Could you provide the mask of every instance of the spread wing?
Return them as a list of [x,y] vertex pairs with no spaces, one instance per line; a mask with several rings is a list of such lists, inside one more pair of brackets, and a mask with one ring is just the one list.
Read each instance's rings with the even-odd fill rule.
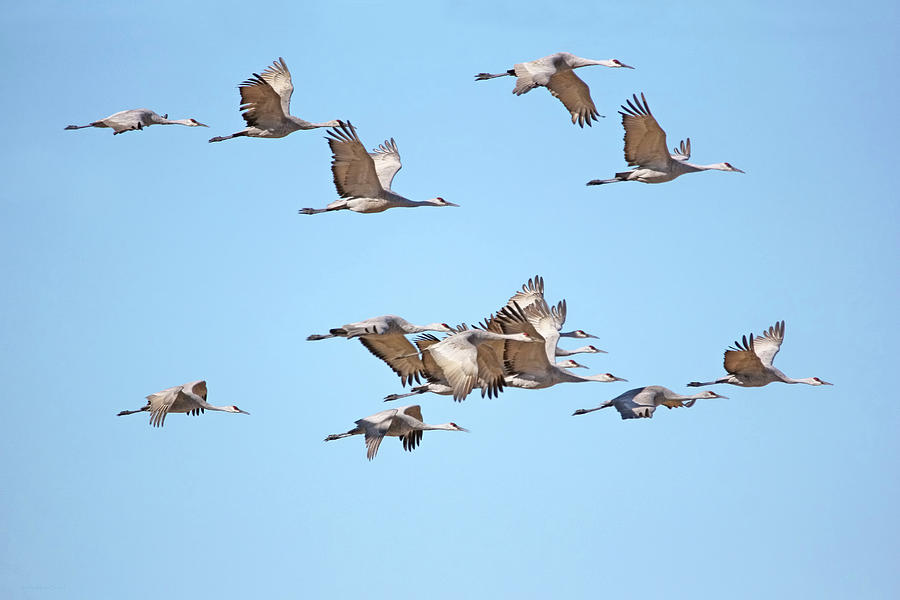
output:
[[477,350],[478,379],[482,390],[482,398],[486,394],[488,398],[495,397],[503,390],[504,376],[504,369],[502,360],[503,352],[503,341],[496,342],[484,342],[478,345]]
[[374,355],[382,360],[401,378],[401,382],[404,387],[413,381],[420,382],[419,375],[423,374],[424,366],[412,344],[403,335],[383,335],[379,336],[365,335],[359,338],[360,342]]
[[517,303],[520,308],[524,309],[536,302],[544,300],[544,282],[541,276],[537,275],[533,278],[530,278],[522,287],[522,291],[517,292],[507,301],[507,306],[512,306]]
[[465,332],[449,336],[439,343],[432,346],[429,351],[446,378],[448,384],[453,390],[453,399],[460,402],[465,399],[474,387],[478,378],[477,348],[469,342]]
[[393,137],[376,148],[369,155],[373,160],[378,179],[383,188],[389,190],[393,179],[402,166],[398,149]]
[[548,357],[548,362],[552,363],[555,362],[556,350],[557,344],[560,337],[559,332],[562,325],[557,318],[558,312],[561,308],[563,314],[562,321],[563,323],[565,319],[565,300],[561,301],[558,306],[552,310],[542,298],[540,302],[535,302],[524,311],[526,317],[539,336],[543,337],[545,342],[544,347]]
[[741,341],[735,341],[733,346],[726,350],[724,357],[724,367],[727,372],[734,374],[756,374],[763,373],[765,369],[759,357],[755,352],[753,335],[751,332],[750,336],[743,336]]
[[754,338],[754,350],[762,364],[771,367],[775,356],[779,351],[783,341],[785,328],[783,319],[782,321],[777,322],[761,335]]
[[390,428],[392,420],[397,413],[399,409],[388,409],[356,421],[357,426],[363,428],[365,437],[365,443],[367,450],[367,456],[368,460],[372,460],[376,455],[382,441]]
[[553,96],[559,99],[570,112],[573,124],[577,122],[581,128],[586,124],[591,127],[592,120],[597,120],[600,116],[590,95],[589,87],[571,69],[555,73],[547,85],[548,89]]
[[429,348],[440,341],[438,338],[430,334],[423,334],[414,339],[415,343],[418,348],[421,355],[421,359],[424,369],[424,376],[430,383],[446,383],[446,379],[442,370],[435,361],[430,352],[425,351]]
[[290,115],[290,101],[294,89],[292,83],[290,72],[283,58],[279,57],[279,59],[261,73],[260,77],[267,82],[280,98],[280,104],[284,115]]
[[[504,346],[504,360],[507,373],[540,373],[546,371],[554,360],[548,360],[544,344],[532,342],[522,342],[507,340]],[[542,337],[521,309],[514,303],[512,307],[507,306],[499,311],[495,320],[506,334],[526,333],[535,340],[542,341]]]
[[378,198],[384,190],[378,176],[373,158],[367,153],[360,140],[354,127],[348,122],[329,130],[327,139],[333,154],[332,168],[334,183],[341,198],[359,197],[368,198]]
[[401,412],[415,419],[420,422],[424,423],[420,405],[412,405],[398,409],[400,413]]
[[182,386],[176,386],[150,395],[146,397],[150,405],[150,424],[155,427],[159,427],[163,426],[167,414],[174,404],[180,393],[182,393]]
[[672,154],[670,156],[675,160],[682,161],[682,162],[686,161],[690,158],[691,152],[691,145],[690,138],[685,139],[687,140],[682,140],[679,147],[673,148]]
[[638,166],[661,170],[665,170],[671,158],[667,150],[666,135],[653,116],[642,92],[641,101],[634,95],[634,104],[631,100],[627,101],[628,106],[622,106],[623,111],[619,111],[622,116],[622,122],[625,130],[624,147],[625,159],[629,166]]
[[639,418],[651,418],[655,410],[656,406],[654,402],[654,394],[645,389],[639,388],[625,393],[616,398],[611,401],[616,408],[623,420]]
[[247,125],[264,129],[274,129],[280,126],[285,119],[286,112],[282,107],[282,100],[276,91],[261,75],[254,73],[252,78],[246,80],[239,85],[241,100],[240,110],[243,111],[242,115]]

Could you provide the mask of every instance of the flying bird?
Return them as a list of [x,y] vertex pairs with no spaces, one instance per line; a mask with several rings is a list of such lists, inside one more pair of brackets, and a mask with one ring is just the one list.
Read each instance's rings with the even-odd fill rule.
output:
[[169,388],[147,396],[148,404],[137,410],[126,410],[119,412],[118,416],[128,415],[143,412],[150,412],[150,424],[155,427],[163,426],[167,413],[185,413],[196,416],[207,410],[246,414],[250,414],[234,406],[214,406],[207,402],[207,389],[205,381],[200,380]]
[[538,86],[545,86],[554,97],[558,98],[570,113],[573,124],[577,123],[580,127],[592,125],[592,120],[598,120],[599,114],[591,97],[589,87],[574,73],[573,69],[593,65],[600,65],[613,68],[634,68],[615,59],[605,60],[592,60],[579,57],[567,52],[559,52],[533,61],[515,64],[513,68],[503,73],[496,74],[480,73],[475,76],[476,81],[514,75],[517,79],[513,94],[521,95]]
[[308,215],[340,210],[349,210],[360,213],[376,213],[399,207],[440,206],[459,206],[438,197],[422,201],[413,201],[393,192],[391,188],[392,180],[402,166],[397,145],[393,139],[384,142],[370,154],[364,148],[352,123],[341,124],[328,132],[327,140],[333,153],[332,167],[333,179],[340,199],[330,203],[323,209],[303,208],[298,213]]
[[326,437],[324,441],[330,441],[360,434],[364,434],[367,451],[367,458],[371,461],[376,455],[384,436],[400,437],[404,450],[411,451],[421,442],[423,431],[432,430],[469,431],[451,422],[437,425],[431,425],[424,423],[419,404],[397,408],[385,410],[356,421],[356,427],[343,434],[333,434]]
[[284,137],[295,131],[326,127],[333,127],[340,124],[339,119],[320,123],[312,123],[291,115],[290,110],[290,101],[294,89],[290,72],[283,58],[280,58],[260,74],[254,73],[252,77],[238,85],[241,98],[240,109],[248,127],[231,135],[210,138],[209,142],[217,142],[237,137],[278,138]]
[[613,179],[588,181],[587,185],[598,185],[623,181],[637,181],[645,183],[661,183],[673,180],[683,174],[711,170],[718,170],[745,173],[726,162],[704,165],[698,165],[687,162],[691,154],[691,144],[689,138],[674,149],[672,154],[668,152],[665,132],[659,125],[651,113],[643,93],[640,100],[634,95],[634,102],[627,100],[628,107],[622,105],[622,123],[625,130],[624,143],[625,159],[629,166],[637,166],[638,169],[617,173]]
[[167,114],[161,116],[149,109],[142,108],[117,112],[105,118],[86,125],[68,125],[64,130],[74,130],[91,127],[104,128],[112,128],[115,135],[129,131],[138,130],[157,124],[163,125],[176,124],[192,127],[209,127],[192,118],[173,120],[169,120]]
[[773,361],[781,346],[784,338],[785,327],[784,320],[777,322],[761,335],[754,338],[753,334],[743,336],[742,341],[735,341],[734,346],[728,348],[724,355],[724,367],[728,375],[715,381],[705,382],[690,382],[687,386],[696,387],[724,383],[747,387],[761,387],[773,382],[782,382],[792,384],[803,383],[815,386],[824,385],[834,385],[817,377],[798,379],[791,378],[773,366]]
[[576,410],[573,415],[580,415],[613,406],[618,410],[622,419],[647,418],[652,418],[654,412],[657,407],[663,405],[668,408],[685,407],[691,407],[697,399],[716,398],[728,398],[710,391],[706,391],[690,396],[685,396],[677,394],[665,387],[653,385],[630,390],[613,399],[606,402],[595,408]]

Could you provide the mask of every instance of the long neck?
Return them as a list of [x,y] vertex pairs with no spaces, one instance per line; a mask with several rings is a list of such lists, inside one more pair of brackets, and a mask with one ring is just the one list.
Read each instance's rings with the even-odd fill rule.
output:
[[404,328],[405,332],[409,334],[430,331],[446,331],[443,324],[437,323],[432,323],[424,326],[410,325]]
[[704,165],[699,165],[682,161],[679,162],[684,167],[686,167],[683,172],[693,172],[711,170],[721,170],[726,171],[728,170],[723,163],[719,163]]
[[201,399],[198,403],[203,409],[212,411],[235,412],[231,406],[215,406],[210,404],[204,400]]
[[172,120],[160,117],[157,122],[159,124],[176,124],[188,126],[192,126],[194,124],[188,119],[182,119]]
[[794,384],[802,383],[812,385],[817,385],[813,378],[807,378],[795,379],[787,376],[782,373],[779,373],[781,381],[785,383]]
[[610,67],[614,66],[611,60],[597,60],[589,59],[573,56],[569,62],[569,66],[574,69],[575,68],[594,65],[600,65]]
[[555,356],[568,356],[581,353],[593,353],[598,352],[589,346],[583,346],[572,350],[568,350],[561,348],[557,347],[555,351]]
[[440,424],[432,425],[423,423],[420,429],[423,430],[456,430],[456,427],[449,423]]
[[341,123],[336,120],[329,121],[321,123],[312,123],[291,115],[287,115],[286,120],[293,124],[294,127],[293,131],[298,129],[303,130],[307,130],[316,128],[331,127],[338,127]]

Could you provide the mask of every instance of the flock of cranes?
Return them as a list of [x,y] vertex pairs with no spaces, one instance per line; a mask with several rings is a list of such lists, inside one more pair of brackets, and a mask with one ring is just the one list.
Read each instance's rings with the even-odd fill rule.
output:
[[[536,275],[501,307],[476,326],[431,323],[420,327],[392,314],[346,324],[306,338],[311,341],[339,337],[358,340],[368,351],[388,365],[411,391],[387,396],[385,402],[427,393],[450,396],[459,403],[479,388],[482,397],[495,398],[507,387],[535,390],[566,383],[628,381],[609,373],[580,376],[571,370],[585,367],[572,359],[557,361],[557,357],[606,352],[590,345],[568,350],[557,346],[561,338],[595,338],[582,330],[562,331],[568,309],[565,299],[551,306],[544,298],[544,279]],[[301,215],[346,210],[362,213],[375,213],[398,207],[459,206],[440,197],[415,202],[394,192],[390,186],[402,165],[397,144],[392,137],[368,153],[350,121],[309,122],[289,114],[293,85],[287,63],[281,58],[239,85],[240,109],[247,127],[232,134],[210,138],[209,143],[241,137],[280,138],[300,130],[330,128],[326,138],[332,153],[332,175],[339,198],[323,208],[301,208]],[[616,173],[612,179],[588,181],[587,186],[626,181],[661,184],[687,173],[716,170],[744,173],[727,162],[704,165],[690,164],[691,142],[689,137],[669,152],[665,131],[659,126],[643,94],[626,101],[621,110],[625,160],[632,170]],[[591,60],[560,52],[533,61],[518,63],[502,74],[478,73],[476,81],[515,76],[514,95],[522,95],[537,87],[544,87],[568,109],[572,123],[584,127],[601,118],[587,85],[573,70],[591,65],[635,69],[616,59]],[[688,383],[692,387],[719,384],[758,387],[774,382],[832,385],[818,378],[792,379],[771,364],[784,339],[784,322],[780,321],[759,336],[748,335],[725,352],[724,366],[729,375],[714,381]],[[326,441],[363,434],[369,460],[375,457],[384,436],[399,437],[405,450],[417,448],[425,430],[467,431],[454,423],[426,425],[419,404],[381,411],[356,421],[356,427],[344,433],[329,435]],[[162,427],[168,413],[202,414],[205,410],[249,414],[235,406],[215,406],[208,403],[206,381],[194,381],[147,396],[147,404],[140,409],[120,411],[119,416],[149,411],[151,426]],[[727,398],[709,390],[692,395],[680,395],[667,388],[653,385],[630,390],[594,408],[576,410],[575,416],[614,406],[623,419],[650,418],[658,406],[691,408],[698,399]],[[114,135],[155,125],[178,124],[191,127],[209,127],[192,118],[171,120],[148,109],[125,110],[85,125],[70,125],[64,129],[112,128]]]

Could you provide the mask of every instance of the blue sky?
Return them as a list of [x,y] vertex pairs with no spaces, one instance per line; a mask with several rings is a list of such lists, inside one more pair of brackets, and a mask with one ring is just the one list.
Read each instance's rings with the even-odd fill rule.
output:
[[[5,77],[0,224],[4,292],[0,298],[0,367],[5,393],[0,408],[0,597],[16,599],[246,597],[433,597],[895,598],[898,594],[898,407],[889,387],[898,333],[898,213],[892,161],[896,136],[897,3],[877,2],[857,11],[842,3],[677,3],[659,7],[617,3],[420,3],[268,3],[265,14],[244,3],[31,3],[5,5],[0,57]],[[427,422],[456,421],[472,433],[430,432],[412,455],[389,439],[369,464],[360,437],[324,444],[321,439],[384,407],[381,397],[401,390],[397,376],[354,341],[305,342],[305,336],[351,321],[392,312],[415,322],[475,322],[489,314],[536,272],[544,276],[549,300],[568,299],[569,326],[595,333],[609,354],[577,357],[595,372],[612,372],[630,383],[565,385],[542,391],[506,390],[499,399],[420,397]],[[394,136],[405,164],[393,188],[416,200],[440,195],[461,208],[394,210],[379,215],[295,213],[335,199],[323,131],[299,132],[280,140],[205,141],[242,129],[236,85],[282,55],[294,79],[293,113],[309,120],[350,119],[368,147]],[[661,384],[686,393],[685,382],[722,375],[721,353],[737,336],[787,322],[786,340],[775,364],[794,377],[821,376],[835,387],[771,385],[760,389],[715,388],[731,399],[702,401],[690,410],[657,411],[655,419],[623,422],[611,411],[569,416],[639,385]],[[618,104],[642,90],[672,144],[690,135],[695,163],[729,162],[747,172],[694,174],[660,186],[629,183],[589,188],[584,183],[625,169]],[[596,59],[617,58],[637,69],[581,69],[604,120],[585,130],[571,125],[563,107],[543,89],[515,98],[512,78],[474,83],[478,71],[495,72],[561,50]],[[143,416],[115,417],[153,391],[206,378],[212,404],[236,404],[252,415],[207,414],[197,419],[176,414],[158,431]],[[158,127],[113,137],[109,130],[62,131],[137,106],[210,124],[210,128]]]

